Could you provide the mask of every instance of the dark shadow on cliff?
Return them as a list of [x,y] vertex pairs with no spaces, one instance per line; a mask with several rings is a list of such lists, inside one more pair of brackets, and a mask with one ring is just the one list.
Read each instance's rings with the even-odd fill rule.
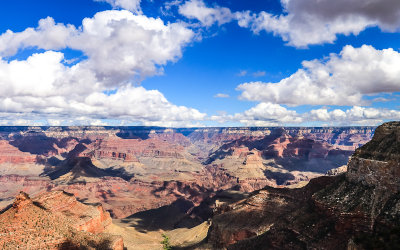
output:
[[118,127],[119,130],[121,130],[117,133],[116,134],[117,136],[123,139],[140,139],[145,140],[150,138],[149,135],[152,129],[153,130],[162,130],[165,128],[154,127],[150,127],[139,126],[135,127]]
[[[68,144],[73,140],[79,142],[79,139],[74,137],[65,137],[60,139],[51,137],[49,137],[43,132],[31,131],[23,135],[19,134],[14,135],[11,139],[10,144],[18,148],[20,151],[38,155],[45,155],[58,154],[58,151],[56,147],[60,148],[64,148],[68,147]],[[84,139],[80,141],[80,146],[76,146],[74,150],[71,151],[75,156],[80,152],[84,150],[82,142],[87,144],[91,142],[89,139]],[[68,157],[68,153],[61,154],[65,157]]]
[[295,176],[290,173],[278,172],[274,172],[269,170],[265,170],[264,173],[265,177],[269,179],[275,180],[275,181],[277,185],[282,185],[287,181],[294,180],[295,178]]
[[[187,194],[191,196],[192,197],[199,196],[203,194],[209,193],[211,191],[206,188],[197,184],[193,184],[193,186],[191,186],[182,182],[178,181],[164,181],[162,186],[150,192],[156,197],[160,198],[159,192],[168,191],[166,192],[171,192],[171,190],[175,188],[181,193]],[[175,196],[178,198],[181,196],[177,195]]]
[[203,222],[203,221],[197,218],[190,218],[187,214],[189,210],[193,208],[194,204],[190,201],[183,199],[179,199],[169,205],[158,208],[136,213],[120,221],[128,226],[134,227],[137,230],[144,233],[148,231],[171,230],[177,228],[191,228]]
[[10,144],[16,147],[21,151],[28,152],[32,154],[36,154],[45,155],[51,153],[57,153],[57,151],[54,147],[54,143],[55,144],[59,143],[58,142],[57,138],[47,137],[45,133],[41,132],[30,132],[24,135],[17,134],[13,136],[12,141],[10,141]]
[[100,178],[108,176],[114,177],[118,177],[122,178],[126,180],[130,180],[132,176],[122,175],[121,171],[110,169],[101,169],[96,167],[92,162],[90,158],[86,157],[73,157],[60,162],[59,164],[53,167],[46,168],[44,172],[40,175],[48,176],[51,180],[55,180],[59,178],[64,175],[69,174],[71,175],[71,182],[79,178],[79,177]]

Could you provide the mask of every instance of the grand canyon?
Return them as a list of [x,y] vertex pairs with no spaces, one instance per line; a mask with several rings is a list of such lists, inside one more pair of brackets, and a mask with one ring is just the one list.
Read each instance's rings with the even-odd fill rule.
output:
[[[29,247],[56,248],[163,249],[162,236],[168,235],[172,247],[193,249],[248,248],[260,249],[260,242],[267,242],[270,246],[317,247],[328,247],[315,239],[311,242],[304,240],[313,236],[294,233],[306,226],[313,228],[309,234],[321,230],[320,239],[327,239],[320,227],[342,220],[343,231],[328,232],[330,239],[338,240],[339,234],[354,228],[358,223],[355,218],[353,224],[338,215],[343,207],[331,203],[339,197],[358,194],[357,184],[366,175],[365,171],[376,171],[367,166],[380,167],[368,160],[376,149],[371,145],[375,127],[309,127],[172,128],[150,127],[0,127],[0,203],[2,210],[0,216],[1,246],[6,249],[13,249],[17,246]],[[305,210],[313,210],[300,223],[296,218]],[[350,234],[340,246],[345,248],[352,239]],[[329,219],[317,221],[321,213],[329,214]],[[357,210],[354,216],[358,218],[370,218]],[[387,130],[397,131],[398,127],[392,124]],[[372,228],[370,224],[364,224],[364,228]],[[376,134],[374,138],[388,136]],[[351,194],[346,194],[347,190],[353,190]],[[34,232],[27,237],[27,231]],[[347,162],[356,149],[355,155]],[[396,190],[396,183],[391,189]]]
[[26,250],[286,250],[308,249],[336,250],[400,250],[400,0],[271,0],[257,1],[191,0],[1,0],[0,9],[0,250]]

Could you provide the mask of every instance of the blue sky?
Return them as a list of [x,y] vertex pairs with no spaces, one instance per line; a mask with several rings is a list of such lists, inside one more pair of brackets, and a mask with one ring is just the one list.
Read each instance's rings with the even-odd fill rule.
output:
[[0,117],[2,125],[115,125],[198,126],[325,126],[376,125],[384,121],[399,119],[400,63],[400,4],[393,0],[351,1],[340,0],[334,4],[327,0],[245,1],[241,0],[221,1],[184,0],[180,1],[120,0],[58,0],[3,0],[0,12]]

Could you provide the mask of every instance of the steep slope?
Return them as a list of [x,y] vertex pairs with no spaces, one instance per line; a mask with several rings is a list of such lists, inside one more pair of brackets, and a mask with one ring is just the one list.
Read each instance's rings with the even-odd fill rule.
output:
[[255,193],[247,199],[230,205],[214,217],[212,227],[209,233],[208,242],[212,247],[228,247],[228,249],[354,249],[397,249],[400,245],[400,181],[400,167],[398,146],[400,142],[400,122],[390,122],[378,127],[372,140],[356,151],[350,160],[348,173],[332,177],[322,177],[314,179],[305,187],[300,189],[276,189],[267,187]]
[[83,249],[123,249],[123,242],[121,237],[103,233],[106,227],[110,226],[112,222],[108,213],[104,211],[101,205],[85,205],[77,201],[73,195],[60,191],[45,193],[32,199],[25,193],[21,192],[16,198],[12,206],[0,214],[0,248],[5,249]]

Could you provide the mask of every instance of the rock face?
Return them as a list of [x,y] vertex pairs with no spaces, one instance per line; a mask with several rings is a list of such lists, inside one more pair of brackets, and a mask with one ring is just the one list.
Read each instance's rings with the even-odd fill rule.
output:
[[331,169],[327,171],[326,175],[331,176],[333,176],[341,174],[346,173],[348,169],[348,166],[347,165],[343,165],[343,166],[337,168]]
[[376,133],[372,140],[361,148],[357,149],[350,161],[348,170],[347,179],[354,183],[361,183],[364,185],[375,187],[379,189],[386,189],[394,192],[400,190],[400,122],[390,122],[382,125],[377,128]]
[[121,237],[111,235],[104,233],[106,227],[110,226],[112,222],[109,213],[105,212],[101,205],[85,205],[81,203],[71,194],[61,191],[54,191],[56,192],[45,193],[32,199],[24,192],[19,193],[14,202],[10,208],[0,214],[0,245],[2,249],[14,249],[18,248],[25,249],[91,249],[123,249],[123,241]]
[[214,247],[227,247],[229,249],[397,249],[400,245],[400,199],[399,164],[400,122],[385,123],[377,128],[373,139],[355,152],[349,161],[347,173],[330,177],[321,177],[314,179],[304,188],[296,189],[276,189],[267,187],[254,193],[248,198],[230,205],[213,217],[213,223],[209,235],[209,243]]

